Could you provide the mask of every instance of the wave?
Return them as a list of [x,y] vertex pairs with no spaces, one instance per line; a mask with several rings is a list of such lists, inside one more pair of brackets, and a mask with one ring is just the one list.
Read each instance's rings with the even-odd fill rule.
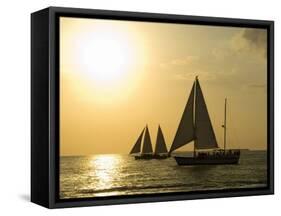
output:
[[143,186],[145,185],[137,186],[123,186],[115,187],[100,189],[82,189],[77,192],[84,193],[101,193],[119,191],[128,191],[139,190],[156,189],[168,189],[175,188],[188,187],[192,187],[196,185],[191,183],[187,184],[182,183],[180,184],[173,184],[155,185],[151,185]]
[[[121,186],[107,188],[99,189],[81,189],[77,191],[78,193],[85,194],[96,194],[100,193],[121,192],[127,192],[125,191],[133,192],[140,191],[138,192],[143,192],[146,190],[151,190],[162,189],[166,191],[167,191],[171,190],[176,191],[177,188],[179,191],[183,191],[183,189],[186,191],[206,190],[215,189],[223,189],[232,188],[257,187],[261,187],[266,185],[266,181],[237,181],[239,182],[235,182],[235,186],[230,187],[230,185],[220,184],[220,183],[210,186],[212,185],[206,185],[206,187],[202,186],[202,184],[194,183],[179,183],[175,184],[153,185],[146,185],[148,186],[143,185]],[[156,191],[159,192],[161,191]]]

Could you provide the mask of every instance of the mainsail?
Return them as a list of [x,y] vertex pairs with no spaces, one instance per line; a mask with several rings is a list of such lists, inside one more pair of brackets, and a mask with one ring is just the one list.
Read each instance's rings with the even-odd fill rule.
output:
[[156,142],[155,153],[155,155],[160,154],[167,153],[167,149],[165,141],[160,125],[159,124],[158,130]]
[[143,134],[145,129],[143,129],[135,144],[130,152],[130,154],[133,154],[140,153],[142,140]]
[[193,120],[194,106],[194,94],[195,84],[193,84],[191,92],[185,108],[179,125],[177,131],[172,145],[170,151],[171,152],[183,146],[193,140],[194,140],[194,124]]
[[187,103],[180,122],[173,142],[169,153],[187,144],[193,140],[195,144],[195,149],[209,149],[218,147],[215,135],[210,118],[208,112],[201,88],[197,76],[194,83]]
[[142,154],[151,154],[153,153],[151,140],[149,132],[147,125],[146,128],[145,132],[143,145],[142,150]]
[[195,121],[196,135],[195,148],[198,149],[203,149],[218,148],[218,146],[214,131],[212,125],[208,112],[207,108],[201,88],[198,79],[196,79],[196,85],[195,112]]

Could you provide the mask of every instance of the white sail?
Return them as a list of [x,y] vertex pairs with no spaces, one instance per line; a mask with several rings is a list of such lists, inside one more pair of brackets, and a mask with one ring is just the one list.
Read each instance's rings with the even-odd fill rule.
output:
[[205,149],[218,148],[218,146],[214,131],[212,125],[208,112],[206,104],[203,95],[198,79],[196,79],[196,88],[195,109],[195,129],[196,133],[195,148],[198,149]]
[[177,149],[194,140],[194,124],[193,120],[194,106],[194,88],[195,88],[194,84],[193,84],[191,92],[185,108],[179,125],[174,139],[171,147],[170,152],[171,152]]
[[156,142],[155,152],[155,156],[157,154],[160,154],[167,153],[167,149],[165,141],[160,125],[159,124],[158,130]]
[[151,140],[149,132],[147,125],[146,128],[144,138],[143,146],[142,150],[142,154],[151,154],[153,153]]
[[140,153],[141,149],[142,137],[143,137],[144,129],[143,129],[135,144],[130,152],[130,154],[133,154]]

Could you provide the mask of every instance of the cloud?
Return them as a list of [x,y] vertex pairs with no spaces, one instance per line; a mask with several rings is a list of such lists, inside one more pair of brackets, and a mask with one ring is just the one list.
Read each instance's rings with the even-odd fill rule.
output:
[[176,65],[189,65],[193,63],[198,60],[198,57],[196,56],[188,56],[184,58],[175,59],[171,61],[171,64]]
[[249,41],[250,45],[255,47],[264,49],[266,45],[267,38],[266,37],[266,32],[264,31],[255,30],[251,29],[247,29],[243,31],[242,36],[244,38],[248,41]]
[[195,76],[199,76],[201,80],[206,80],[214,82],[218,82],[218,80],[231,80],[235,75],[236,77],[237,72],[236,68],[232,67],[227,69],[227,73],[224,63],[226,62],[226,59],[232,59],[232,56],[230,52],[225,50],[215,49],[216,50],[211,50],[209,55],[201,56],[202,57],[196,56],[192,56],[192,55],[181,58],[176,58],[166,62],[160,64],[160,68],[167,73],[172,74],[171,78],[177,80],[194,80]]
[[[178,80],[193,80],[197,74],[201,80],[208,80],[210,83],[218,85],[226,85],[238,89],[243,89],[243,88],[254,91],[259,91],[253,89],[267,89],[258,82],[263,80],[255,74],[262,74],[266,68],[266,57],[265,59],[267,41],[266,31],[262,29],[254,29],[246,28],[244,29],[239,29],[220,42],[220,43],[208,46],[203,52],[195,53],[198,55],[188,55],[184,57],[171,59],[160,64],[161,73],[167,75],[167,77]],[[249,85],[249,80],[253,81],[258,84]]]
[[191,71],[179,72],[175,72],[174,75],[174,79],[179,80],[194,80],[196,75],[197,76],[201,79],[199,80],[215,80],[216,78],[216,74],[214,73],[210,73],[206,71],[200,70],[193,70]]
[[211,51],[211,57],[215,59],[213,60],[220,61],[225,61],[225,59],[235,59],[233,58],[237,57],[237,52],[235,52],[229,47],[220,48],[216,47]]
[[265,84],[249,84],[248,87],[251,88],[255,88],[262,89],[266,88],[267,85]]
[[267,85],[265,84],[250,84],[246,86],[248,89],[255,90],[260,90],[266,92],[267,90]]
[[266,30],[258,29],[251,29],[247,28],[249,29],[244,29],[234,36],[231,41],[231,45],[233,49],[239,52],[249,52],[252,54],[257,54],[262,57],[265,58],[267,53],[267,34]]
[[172,67],[174,68],[175,67],[183,67],[190,66],[196,62],[197,62],[199,58],[197,57],[199,56],[185,56],[187,57],[173,59],[167,62],[162,63],[161,62],[160,67],[164,69],[168,69]]
[[160,64],[160,68],[165,71],[171,74],[172,74],[172,79],[179,80],[194,80],[196,76],[200,76],[200,80],[214,80],[215,78],[215,74],[207,72],[203,66],[202,68],[202,65],[205,61],[197,56],[195,56],[189,55],[191,56],[187,56],[180,58],[175,58],[168,61]]

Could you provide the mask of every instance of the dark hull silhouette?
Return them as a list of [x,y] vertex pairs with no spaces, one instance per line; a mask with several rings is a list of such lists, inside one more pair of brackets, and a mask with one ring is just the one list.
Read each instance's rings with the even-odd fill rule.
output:
[[150,154],[152,155],[140,155],[134,156],[136,160],[144,160],[159,159],[166,159],[170,156],[166,155],[154,155]]
[[141,155],[138,155],[134,156],[136,160],[149,160],[153,159],[154,155],[150,154],[145,154]]
[[213,152],[212,154],[204,153],[199,153],[194,157],[188,157],[176,156],[174,157],[178,165],[184,166],[197,165],[211,165],[230,164],[238,164],[240,156],[240,151],[238,150],[234,150],[236,151],[228,150],[230,151],[222,152]]
[[154,159],[166,159],[171,156],[167,155],[154,155]]

